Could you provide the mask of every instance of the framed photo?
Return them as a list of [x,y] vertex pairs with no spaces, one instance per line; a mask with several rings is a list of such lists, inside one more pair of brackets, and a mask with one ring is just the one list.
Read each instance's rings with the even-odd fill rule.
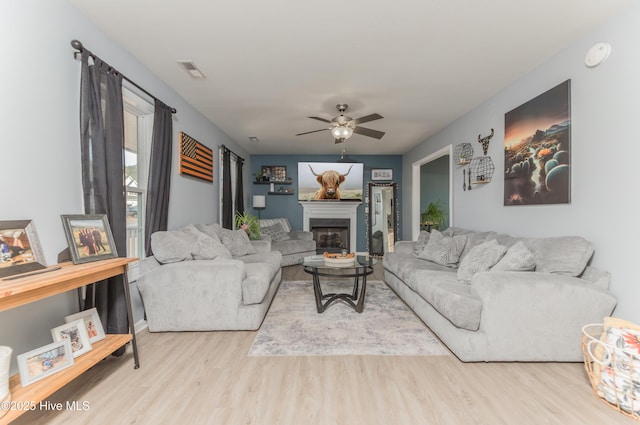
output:
[[262,166],[261,169],[263,176],[267,177],[269,182],[285,182],[287,178],[286,170],[286,166]]
[[50,330],[54,341],[58,342],[67,339],[71,342],[71,347],[74,359],[75,358],[87,352],[91,351],[92,347],[87,331],[87,327],[83,318],[82,318],[66,323]]
[[16,220],[12,221],[0,221],[0,278],[13,275],[42,269],[46,267],[43,253],[39,242],[34,223],[30,220]]
[[65,317],[65,322],[70,323],[83,318],[89,340],[92,344],[105,338],[105,333],[103,329],[101,321],[96,308],[85,310]]
[[54,374],[74,364],[72,349],[70,340],[66,339],[62,341],[58,341],[17,356],[17,360],[21,383],[23,387]]
[[115,244],[106,215],[102,214],[100,215],[63,215],[61,216],[72,260],[74,264],[83,263],[118,257]]
[[386,180],[393,180],[393,169],[372,169],[371,174],[371,180],[373,181]]

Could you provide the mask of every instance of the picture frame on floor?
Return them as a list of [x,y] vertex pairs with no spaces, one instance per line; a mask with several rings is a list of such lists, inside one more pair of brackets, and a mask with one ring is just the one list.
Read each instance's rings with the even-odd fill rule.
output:
[[118,257],[117,251],[106,214],[98,214],[96,215],[62,215],[64,230],[73,263],[77,264]]

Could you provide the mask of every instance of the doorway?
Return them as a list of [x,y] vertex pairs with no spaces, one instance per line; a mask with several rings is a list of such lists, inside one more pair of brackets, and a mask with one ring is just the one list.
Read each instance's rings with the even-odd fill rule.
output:
[[411,224],[411,234],[412,240],[416,240],[420,231],[421,217],[421,213],[426,209],[430,202],[436,202],[440,199],[440,204],[446,211],[446,217],[445,226],[440,228],[442,229],[453,225],[453,173],[452,154],[453,146],[449,145],[418,161],[412,163],[412,201]]

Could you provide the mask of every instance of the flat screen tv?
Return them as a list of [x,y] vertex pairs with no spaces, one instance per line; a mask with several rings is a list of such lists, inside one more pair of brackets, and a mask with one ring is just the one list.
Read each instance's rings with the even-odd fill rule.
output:
[[362,201],[363,185],[363,174],[364,168],[363,163],[341,163],[333,162],[329,163],[321,162],[298,162],[298,200],[303,201]]

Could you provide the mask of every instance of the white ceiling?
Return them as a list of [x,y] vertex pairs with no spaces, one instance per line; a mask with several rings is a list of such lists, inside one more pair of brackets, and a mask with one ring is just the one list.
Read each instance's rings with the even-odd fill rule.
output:
[[[325,0],[319,3],[300,0],[243,1],[189,0],[70,0],[78,9],[248,152],[280,154],[311,153],[340,153],[328,131],[295,137],[296,133],[324,128],[323,123],[305,117],[318,116],[330,119],[337,114],[335,104],[349,103],[348,115],[355,118],[377,112],[385,118],[362,125],[386,133],[381,140],[355,135],[346,142],[348,154],[402,154],[440,130],[540,64],[609,17],[632,0],[545,0],[529,1],[499,0]],[[201,80],[192,79],[175,61],[192,59],[208,78]],[[258,136],[260,143],[249,142],[248,136]]]

